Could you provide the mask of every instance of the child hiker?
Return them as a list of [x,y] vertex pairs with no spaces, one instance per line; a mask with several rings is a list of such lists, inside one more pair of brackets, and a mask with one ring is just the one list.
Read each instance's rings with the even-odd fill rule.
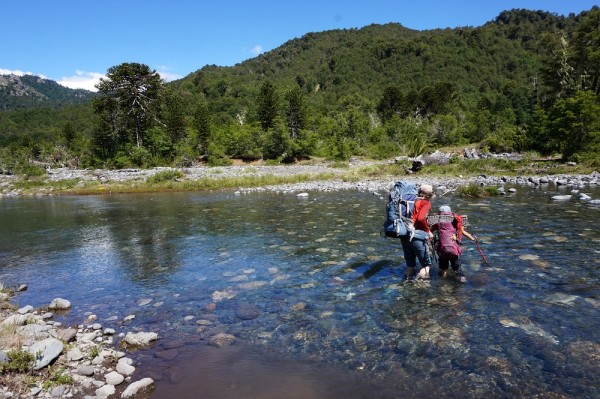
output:
[[463,235],[475,242],[476,238],[464,230],[463,222],[461,216],[453,213],[449,205],[444,205],[439,208],[439,220],[431,227],[431,231],[436,232],[435,245],[434,243],[435,250],[438,256],[439,270],[439,276],[446,279],[448,268],[452,267],[458,281],[464,283],[467,281],[461,267],[460,257],[462,252],[461,241]]

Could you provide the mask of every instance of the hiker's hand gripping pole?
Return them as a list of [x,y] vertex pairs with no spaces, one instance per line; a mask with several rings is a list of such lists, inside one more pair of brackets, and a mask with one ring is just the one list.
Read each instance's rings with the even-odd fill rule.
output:
[[482,250],[479,244],[479,241],[477,237],[475,236],[473,236],[477,247],[480,254],[482,258],[484,263],[487,265],[488,263],[487,259]]

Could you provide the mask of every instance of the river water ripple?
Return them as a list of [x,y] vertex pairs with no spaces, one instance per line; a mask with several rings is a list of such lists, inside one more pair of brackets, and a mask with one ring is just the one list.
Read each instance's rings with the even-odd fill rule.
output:
[[[404,267],[399,242],[379,236],[385,209],[384,195],[353,191],[327,193],[313,192],[306,198],[279,194],[189,193],[4,199],[0,201],[0,282],[26,282],[30,289],[16,297],[20,305],[46,306],[55,296],[71,300],[74,309],[59,319],[66,324],[80,324],[91,311],[103,325],[121,331],[156,331],[161,339],[151,348],[132,353],[138,364],[137,377],[152,376],[158,383],[153,398],[345,398],[495,397],[597,397],[600,365],[600,276],[598,256],[600,207],[577,200],[554,202],[550,198],[560,192],[553,187],[531,188],[519,187],[515,195],[488,199],[434,198],[434,208],[445,203],[469,217],[470,231],[478,236],[489,264],[484,264],[475,244],[465,240],[463,261],[468,281],[465,285],[433,276],[430,282],[404,284],[401,280]],[[217,348],[210,340],[220,333],[236,336],[236,344]]]

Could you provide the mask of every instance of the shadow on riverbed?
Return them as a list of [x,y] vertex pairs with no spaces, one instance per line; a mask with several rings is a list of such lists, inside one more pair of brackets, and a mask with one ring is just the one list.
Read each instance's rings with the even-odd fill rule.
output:
[[325,367],[319,367],[312,363],[278,357],[272,354],[264,353],[244,345],[237,344],[232,346],[218,348],[210,346],[187,347],[177,358],[176,366],[172,361],[164,364],[155,358],[139,370],[140,375],[150,375],[159,381],[151,399],[200,399],[204,398],[217,399],[243,398],[248,399],[314,399],[343,398],[348,399],[371,398],[409,398],[424,397],[424,392],[418,394],[407,385],[403,388],[400,378],[396,383],[400,385],[390,392],[389,382],[383,385],[385,389],[371,378],[348,371]]

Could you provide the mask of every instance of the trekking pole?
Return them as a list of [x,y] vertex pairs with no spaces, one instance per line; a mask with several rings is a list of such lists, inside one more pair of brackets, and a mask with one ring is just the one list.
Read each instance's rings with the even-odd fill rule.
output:
[[479,241],[477,237],[475,235],[475,242],[479,252],[485,264],[487,265],[489,264],[486,257],[483,252],[479,244]]

